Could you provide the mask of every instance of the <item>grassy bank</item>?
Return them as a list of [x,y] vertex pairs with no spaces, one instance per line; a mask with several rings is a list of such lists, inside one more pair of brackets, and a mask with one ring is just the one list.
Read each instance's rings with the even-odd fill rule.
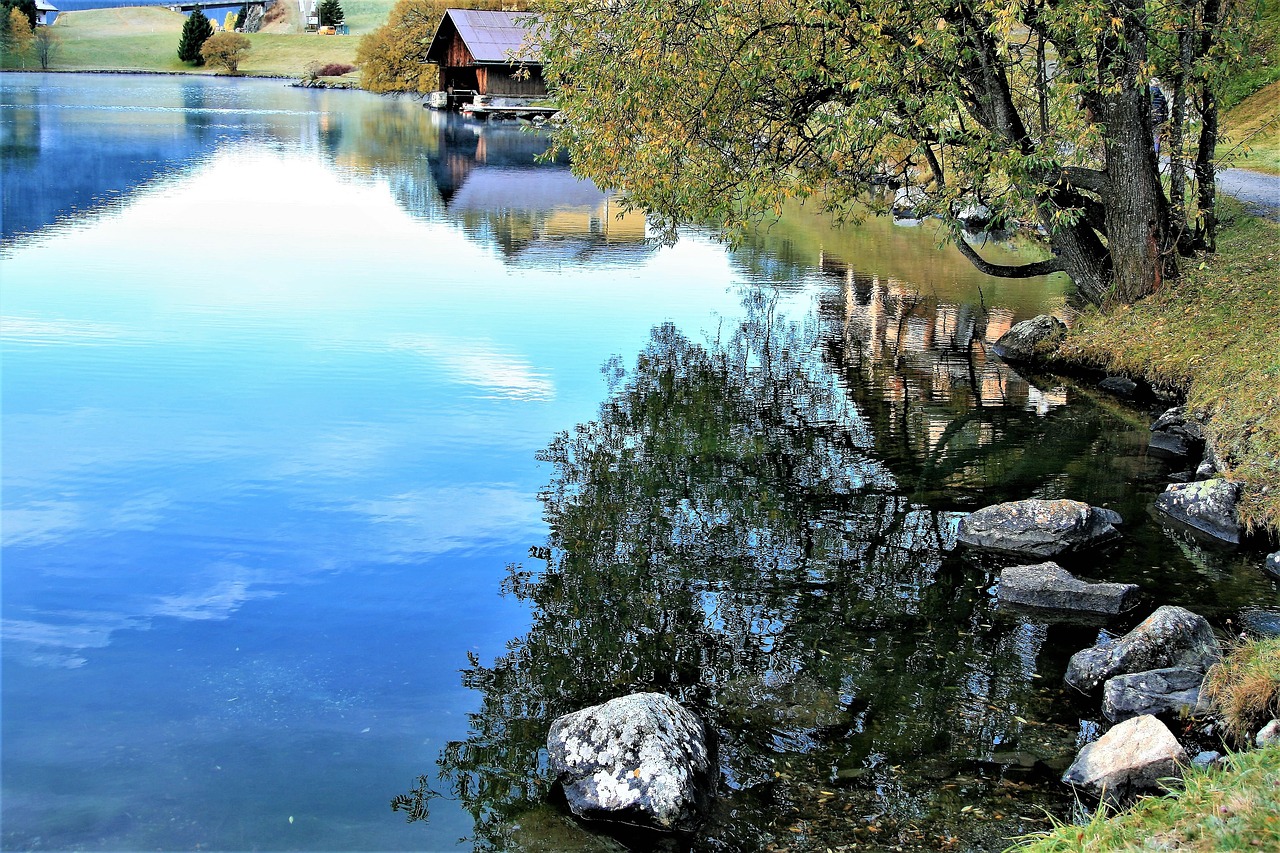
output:
[[1210,411],[1209,436],[1225,457],[1230,476],[1246,484],[1240,514],[1247,526],[1280,534],[1280,335],[1275,322],[1280,315],[1280,225],[1245,215],[1237,203],[1224,198],[1220,205],[1223,218],[1217,253],[1188,268],[1183,277],[1140,303],[1107,311],[1089,310],[1079,316],[1060,354],[1070,360],[1144,378],[1155,386],[1184,394],[1190,407]]
[[[86,71],[90,70],[215,73],[212,69],[188,66],[178,60],[176,52],[185,16],[162,7],[125,7],[121,8],[64,12],[52,28],[59,41],[50,69],[57,71]],[[302,32],[296,21],[297,4],[287,6],[293,14],[262,33],[248,35],[252,48],[240,68],[245,75],[300,77],[311,62],[354,64],[359,35],[385,22],[393,0],[361,0],[351,3],[348,12],[352,36],[320,36]],[[4,68],[23,67],[15,57],[5,57]],[[25,64],[27,68],[38,67],[30,57]]]
[[1280,850],[1280,746],[1230,755],[1227,768],[1210,770],[1187,769],[1183,790],[1178,793],[1145,799],[1126,812],[1109,818],[1102,809],[1087,825],[1058,825],[1051,833],[1010,849],[1019,853],[1103,853],[1107,851],[1156,850],[1219,851]]

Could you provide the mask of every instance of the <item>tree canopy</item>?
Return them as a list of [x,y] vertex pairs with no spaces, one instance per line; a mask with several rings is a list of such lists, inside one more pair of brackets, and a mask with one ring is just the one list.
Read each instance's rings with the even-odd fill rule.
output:
[[[946,3],[899,0],[766,0],[744,5],[711,0],[588,0],[545,0],[540,38],[549,83],[559,98],[565,123],[559,137],[581,174],[621,190],[669,233],[682,222],[713,221],[733,233],[790,197],[811,198],[840,215],[857,216],[859,204],[887,208],[885,187],[910,187],[917,212],[943,217],[958,248],[982,271],[1012,278],[1065,270],[1087,302],[1131,301],[1151,292],[1178,270],[1178,257],[1213,245],[1213,150],[1218,136],[1214,91],[1233,56],[1246,0],[959,0]],[[960,213],[978,204],[991,209],[996,227],[1023,223],[1039,226],[1048,259],[1012,268],[989,263],[964,239]],[[1169,88],[1171,118],[1159,155],[1173,155],[1171,189],[1162,186],[1150,87],[1157,74]],[[1183,134],[1194,114],[1199,139]]]
[[345,21],[345,15],[339,0],[321,0],[318,7],[319,24],[322,26],[331,26],[340,24]]
[[181,61],[199,66],[205,62],[201,53],[201,49],[204,44],[213,34],[213,25],[200,10],[196,8],[187,19],[183,27],[178,48],[178,56]]
[[251,40],[242,34],[226,31],[211,35],[201,47],[201,56],[207,65],[224,68],[231,74],[237,74],[239,64],[252,47]]

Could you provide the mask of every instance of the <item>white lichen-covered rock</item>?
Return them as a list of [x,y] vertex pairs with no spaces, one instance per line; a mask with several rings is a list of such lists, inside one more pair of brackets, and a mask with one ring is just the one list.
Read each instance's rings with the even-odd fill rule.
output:
[[1170,484],[1163,493],[1157,496],[1155,504],[1157,510],[1182,523],[1222,540],[1235,544],[1239,543],[1244,531],[1237,514],[1237,505],[1240,498],[1241,488],[1238,483],[1220,478],[1185,483]]
[[1203,617],[1177,606],[1162,606],[1126,635],[1077,652],[1070,658],[1066,675],[1066,683],[1083,691],[1091,691],[1108,679],[1118,675],[1174,667],[1192,669],[1202,673],[1219,660],[1221,652],[1211,627]]
[[1084,747],[1063,777],[1063,781],[1109,799],[1118,799],[1133,793],[1161,788],[1161,780],[1180,776],[1180,766],[1187,762],[1187,753],[1167,727],[1154,716],[1147,715],[1133,718],[1115,726],[1096,741]]
[[1092,583],[1080,580],[1052,561],[1038,564],[1008,567],[1001,572],[997,597],[1002,602],[1047,609],[1106,614],[1118,614],[1131,606],[1140,588],[1136,585],[1110,582]]
[[559,777],[572,812],[582,818],[630,823],[666,831],[691,829],[697,822],[710,795],[712,762],[705,727],[698,717],[667,696],[652,692],[630,695],[559,717],[553,722],[547,740],[550,767]]
[[1101,544],[1120,535],[1114,526],[1122,522],[1118,513],[1077,501],[1030,499],[985,507],[962,518],[958,528],[957,540],[972,547],[1005,553],[1047,558]]
[[1205,674],[1201,670],[1175,667],[1119,675],[1107,680],[1104,685],[1102,710],[1105,717],[1114,722],[1137,716],[1148,715],[1160,716],[1169,715],[1184,716],[1207,711],[1207,707],[1202,707],[1200,693]]

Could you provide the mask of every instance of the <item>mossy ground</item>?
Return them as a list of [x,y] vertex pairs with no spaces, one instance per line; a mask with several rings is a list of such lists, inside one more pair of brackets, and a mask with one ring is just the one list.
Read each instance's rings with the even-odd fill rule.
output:
[[1229,476],[1245,483],[1240,515],[1247,527],[1280,535],[1280,253],[1280,225],[1245,215],[1237,204],[1225,198],[1221,204],[1223,220],[1216,253],[1190,263],[1183,275],[1140,303],[1103,310],[1089,310],[1079,314],[1059,355],[1069,360],[1143,378],[1157,387],[1184,394],[1190,407],[1210,412],[1209,436],[1225,457]]

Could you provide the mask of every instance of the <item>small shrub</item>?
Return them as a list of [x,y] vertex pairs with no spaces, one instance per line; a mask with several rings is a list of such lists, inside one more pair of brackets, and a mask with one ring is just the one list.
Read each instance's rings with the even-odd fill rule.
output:
[[1243,643],[1230,650],[1224,659],[1209,670],[1202,688],[1204,696],[1212,702],[1222,719],[1224,730],[1236,743],[1247,745],[1251,735],[1272,718],[1280,717],[1280,637],[1269,637]]
[[322,65],[317,68],[314,76],[323,77],[331,77],[344,75],[355,69],[354,65],[334,62]]

